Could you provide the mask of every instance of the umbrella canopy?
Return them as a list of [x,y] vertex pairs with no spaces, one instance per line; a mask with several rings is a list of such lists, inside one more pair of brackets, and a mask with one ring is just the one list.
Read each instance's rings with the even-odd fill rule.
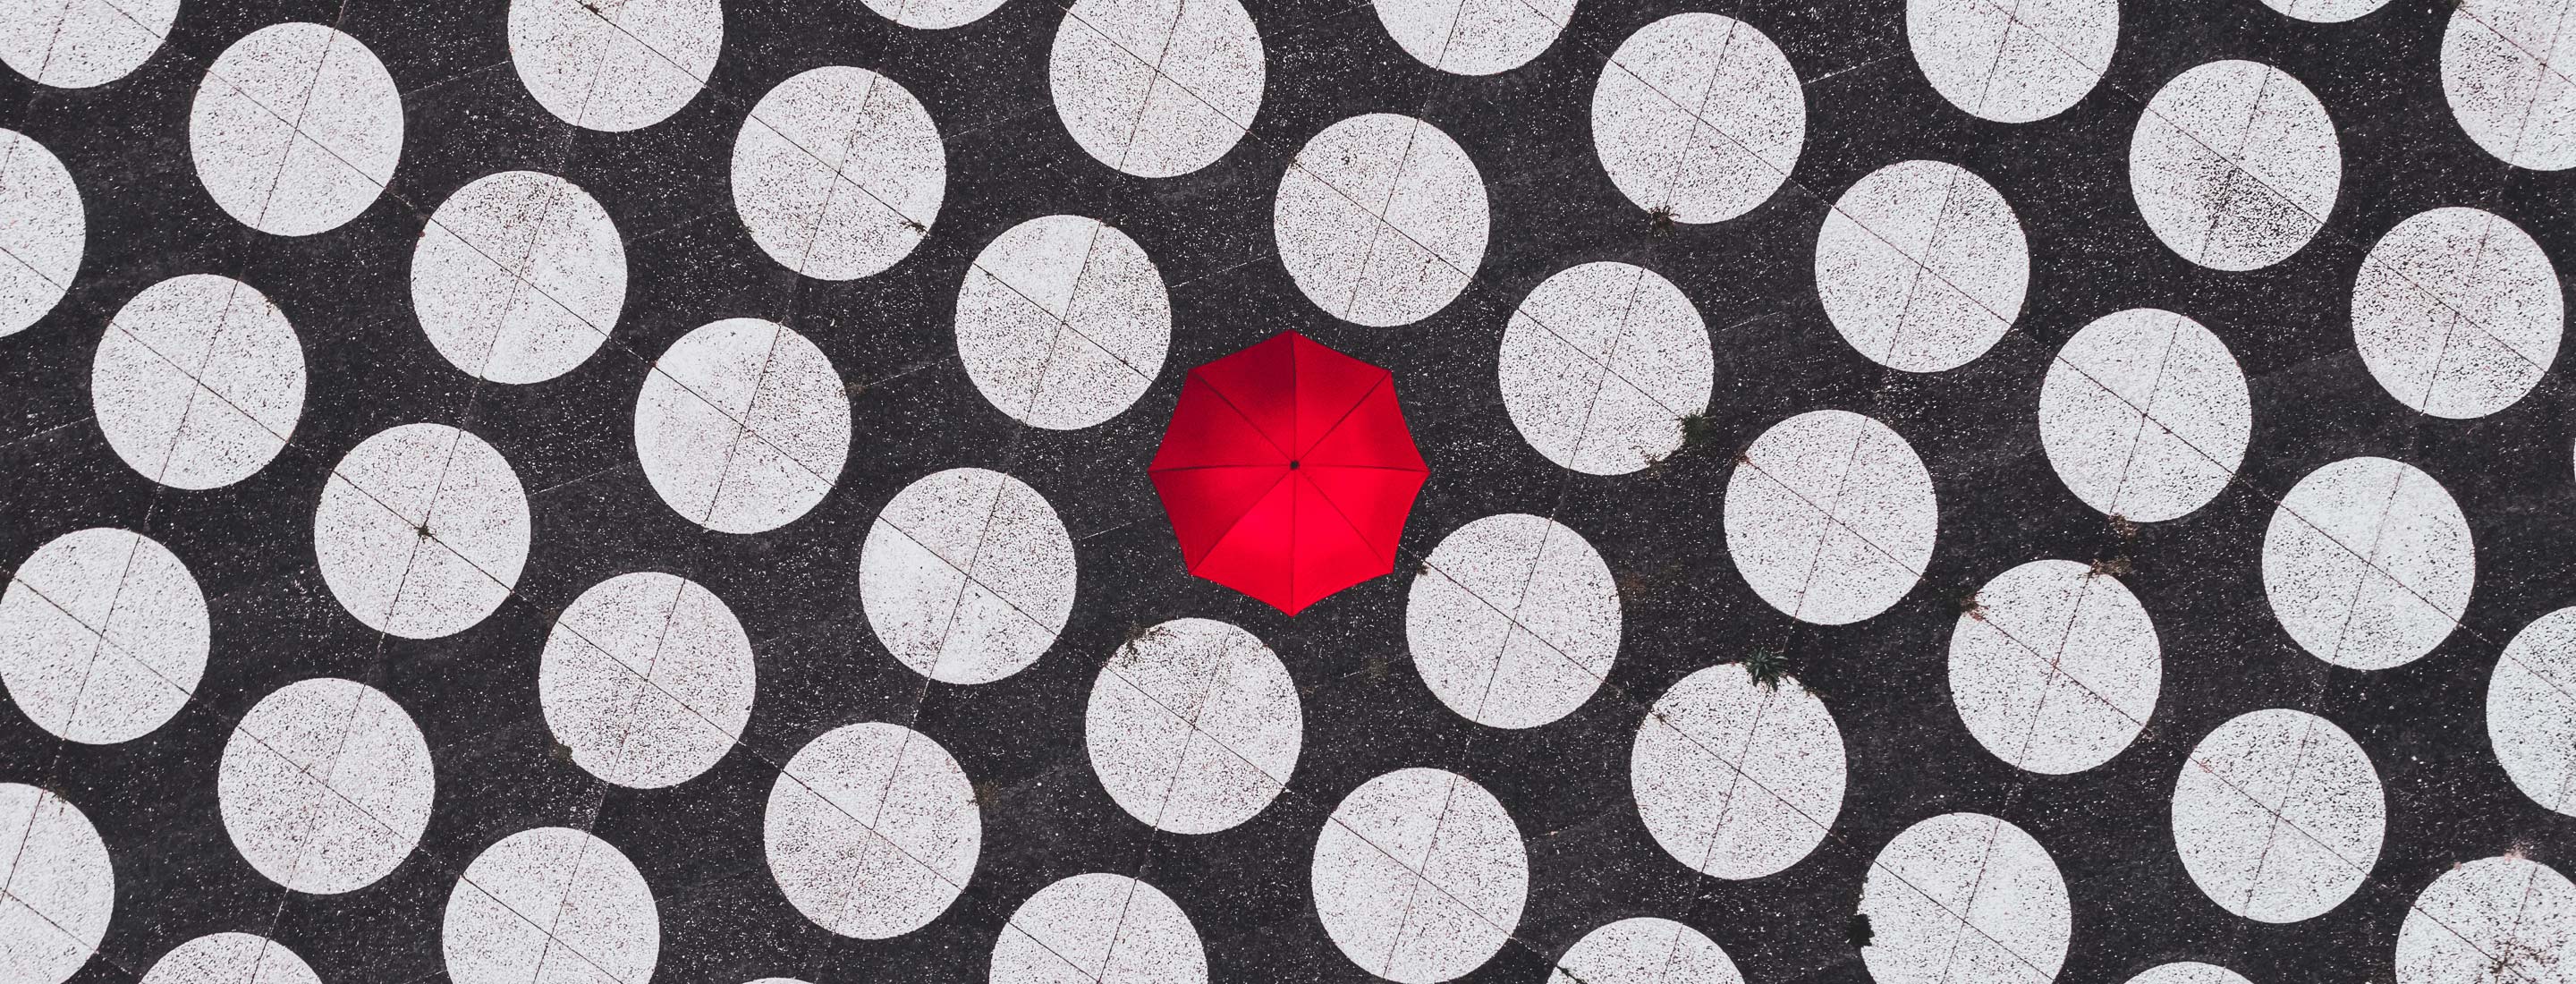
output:
[[1193,574],[1234,588],[1292,615],[1345,587],[1393,571],[1396,543],[1428,471],[1406,427],[1389,371],[1333,350],[1292,330],[1192,370],[1149,472]]

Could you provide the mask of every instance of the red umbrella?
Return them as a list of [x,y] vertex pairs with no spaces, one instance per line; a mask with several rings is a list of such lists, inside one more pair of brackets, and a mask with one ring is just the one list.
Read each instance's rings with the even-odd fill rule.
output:
[[1179,401],[1149,473],[1174,528],[1189,572],[1244,592],[1291,615],[1350,585],[1393,571],[1396,541],[1428,471],[1407,430],[1389,371],[1345,355],[1290,330],[1195,369],[1185,379]]

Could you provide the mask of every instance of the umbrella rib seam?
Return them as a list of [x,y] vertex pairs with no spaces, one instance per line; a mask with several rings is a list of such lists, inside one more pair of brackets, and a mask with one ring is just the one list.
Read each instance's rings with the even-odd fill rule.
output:
[[[1321,485],[1308,480],[1307,485],[1314,489],[1318,498],[1324,502],[1336,517],[1340,519],[1373,554],[1377,554],[1377,546],[1369,541],[1367,534],[1359,529],[1356,523],[1344,512],[1342,508]],[[1394,564],[1394,558],[1391,552],[1379,556],[1392,568]]]
[[1221,391],[1218,387],[1194,370],[1191,375],[1199,380],[1201,388],[1238,417],[1270,446],[1284,457],[1293,457],[1283,448],[1246,413]]
[[[1201,556],[1199,565],[1204,565],[1208,559],[1216,554],[1241,526],[1243,519],[1260,506],[1260,503],[1278,490],[1279,486],[1287,481],[1290,473],[1283,469],[1280,477],[1276,480],[1259,495],[1253,498],[1250,504],[1227,523],[1225,533],[1218,537]],[[1192,570],[1193,575],[1197,574],[1196,570]]]
[[1392,379],[1392,373],[1383,373],[1369,389],[1363,392],[1328,425],[1317,435],[1314,441],[1306,443],[1292,458],[1302,458],[1329,437],[1361,407],[1376,392],[1387,385]]
[[[1150,468],[1148,472],[1154,474],[1204,470],[1229,469],[1283,469],[1284,465],[1276,463],[1234,463],[1226,464],[1181,465]],[[1306,464],[1301,470],[1308,469],[1320,471],[1339,470],[1368,470],[1391,471],[1416,474],[1427,474],[1427,467],[1395,465],[1332,464]]]

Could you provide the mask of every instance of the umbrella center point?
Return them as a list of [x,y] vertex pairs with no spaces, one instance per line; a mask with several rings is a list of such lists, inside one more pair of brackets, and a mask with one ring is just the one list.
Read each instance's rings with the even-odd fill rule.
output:
[[1293,459],[1288,462],[1288,468],[1293,471],[1299,469],[1300,465],[1299,460]]

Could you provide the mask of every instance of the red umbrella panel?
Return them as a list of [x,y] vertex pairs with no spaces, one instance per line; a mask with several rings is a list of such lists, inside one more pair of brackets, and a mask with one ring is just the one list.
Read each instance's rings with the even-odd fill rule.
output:
[[1397,541],[1428,471],[1405,424],[1389,372],[1289,330],[1191,371],[1149,473],[1179,541],[1188,571],[1233,588],[1292,615],[1346,587],[1393,571]]

